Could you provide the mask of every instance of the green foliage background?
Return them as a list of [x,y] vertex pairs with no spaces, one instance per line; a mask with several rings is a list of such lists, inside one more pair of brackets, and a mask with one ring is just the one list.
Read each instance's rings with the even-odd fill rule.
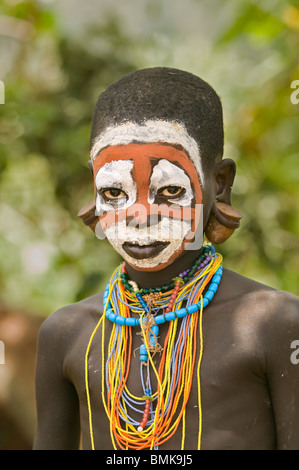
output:
[[291,103],[291,82],[299,78],[299,8],[297,2],[281,1],[193,1],[193,9],[198,7],[198,31],[180,30],[168,17],[163,8],[163,2],[143,2],[148,18],[147,29],[134,33],[126,29],[116,7],[103,19],[77,35],[65,33],[61,19],[50,2],[4,0],[1,4],[2,25],[10,22],[10,33],[0,33],[1,51],[5,50],[10,63],[0,75],[5,84],[6,104],[0,106],[0,238],[0,285],[2,302],[8,306],[43,315],[47,315],[64,304],[74,302],[103,288],[113,268],[120,260],[106,241],[100,241],[76,218],[78,210],[93,197],[92,179],[88,168],[89,136],[92,113],[98,94],[109,84],[134,69],[159,65],[182,68],[199,75],[211,83],[221,96],[224,108],[226,141],[225,156],[235,159],[238,170],[233,192],[233,204],[244,213],[242,226],[227,243],[217,249],[225,256],[225,266],[277,288],[298,294],[298,255],[299,137],[298,126],[299,106]]

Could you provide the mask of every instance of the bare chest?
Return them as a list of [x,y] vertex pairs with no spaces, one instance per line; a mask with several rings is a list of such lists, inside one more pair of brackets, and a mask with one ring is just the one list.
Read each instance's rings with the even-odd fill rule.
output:
[[[201,321],[186,325],[183,332],[182,321],[160,328],[158,340],[161,349],[144,361],[140,361],[140,348],[143,343],[141,332],[133,328],[125,333],[120,327],[118,332],[107,322],[98,329],[92,339],[88,353],[73,369],[73,379],[80,399],[83,440],[87,449],[93,441],[95,448],[107,449],[132,447],[137,448],[182,449],[213,448],[247,448],[253,437],[266,432],[266,447],[271,447],[273,432],[271,405],[259,360],[254,351],[252,336],[244,325],[238,334],[232,332],[237,327],[229,324],[228,318],[218,316],[211,308],[204,315]],[[144,429],[139,431],[142,424]]]

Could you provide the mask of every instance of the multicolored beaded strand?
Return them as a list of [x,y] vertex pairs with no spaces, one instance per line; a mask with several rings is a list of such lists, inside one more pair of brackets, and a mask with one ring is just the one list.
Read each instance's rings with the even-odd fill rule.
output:
[[[105,315],[114,325],[112,342],[106,363],[106,384],[109,400],[105,408],[111,423],[111,437],[116,450],[115,438],[119,448],[141,449],[146,448],[156,448],[172,436],[184,414],[191,386],[196,348],[196,336],[197,312],[201,313],[213,298],[218,288],[222,275],[221,256],[216,254],[213,247],[207,246],[203,257],[189,270],[182,273],[168,285],[146,291],[138,289],[137,284],[128,279],[124,269],[116,270],[104,292]],[[145,342],[140,346],[141,378],[144,390],[144,399],[132,396],[126,387],[126,380],[130,366],[130,349],[125,355],[121,354],[122,349],[128,345],[127,333],[133,326],[140,326]],[[169,322],[169,330],[165,340],[159,370],[155,371],[155,366],[152,360],[152,352],[156,350],[159,324]],[[127,406],[139,412],[135,405],[144,400],[144,410],[139,424],[130,418],[127,412]],[[151,390],[149,368],[150,364],[158,379],[158,391],[153,395]],[[142,295],[161,294],[154,307],[148,305]],[[91,409],[88,391],[88,373],[86,373],[87,393],[90,418],[91,439],[93,444]],[[184,397],[181,410],[177,419],[173,418],[181,396]],[[143,365],[147,370],[146,384],[142,376]],[[125,421],[128,431],[123,430],[119,419]],[[88,361],[88,354],[93,335],[86,353],[86,372]],[[191,338],[192,347],[186,342],[191,332]],[[131,317],[131,312],[140,314],[139,318]],[[177,334],[178,320],[181,319],[181,326]],[[157,401],[155,412],[153,408],[153,401]],[[133,428],[138,430],[135,438]],[[104,357],[104,338],[102,354]],[[170,284],[173,291],[169,293]],[[163,308],[163,314],[158,313]],[[182,308],[184,301],[187,305]],[[203,297],[203,292],[207,288],[206,292]]]
[[[204,298],[206,306],[212,298],[220,281],[222,272],[222,268],[220,268],[214,276],[212,284],[211,283],[212,288],[208,290]],[[148,307],[141,295],[141,294],[136,283],[129,281],[136,296],[145,312],[148,312]],[[168,313],[172,310],[167,307],[164,315],[162,316],[156,317],[155,322],[157,318],[159,324],[166,321],[171,321],[177,318],[176,312],[172,312],[171,316],[165,314]],[[181,319],[188,314],[194,313],[198,311],[199,305],[194,305],[190,305],[185,309],[180,309],[178,319],[181,315]],[[174,283],[176,290],[175,297],[172,293],[169,303],[172,309],[175,298],[181,284],[182,273],[179,277]],[[155,345],[155,340],[152,339],[158,335],[158,329],[157,324],[151,327],[150,346]],[[140,349],[140,360],[144,361],[148,360],[148,352],[146,346],[142,345]],[[123,324],[123,320],[116,316],[111,318],[108,312],[108,318],[113,321],[119,324]],[[129,324],[127,325],[133,326],[129,318],[124,324]],[[139,430],[144,427],[144,419],[138,428]],[[135,325],[141,323],[137,322]],[[204,267],[205,265],[208,263],[204,263]],[[207,260],[210,261],[210,258]]]

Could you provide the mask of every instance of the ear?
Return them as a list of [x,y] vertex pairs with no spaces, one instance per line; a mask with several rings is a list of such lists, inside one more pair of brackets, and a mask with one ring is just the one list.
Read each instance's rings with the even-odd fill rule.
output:
[[93,168],[93,164],[91,158],[88,162],[88,165],[90,170],[93,176],[94,173]]
[[96,209],[96,205],[94,200],[91,201],[91,202],[86,205],[81,209],[77,215],[83,222],[85,225],[90,227],[92,231],[95,231],[96,225],[99,219],[98,218],[95,213]]
[[223,243],[233,234],[234,230],[240,226],[240,219],[242,218],[242,214],[238,210],[231,206],[231,193],[236,171],[236,166],[234,161],[230,159],[223,159],[220,163],[216,163],[214,170],[215,192],[215,200],[212,206],[209,220],[205,229],[205,233],[209,241],[216,244]]
[[231,191],[233,184],[236,172],[236,166],[235,162],[231,159],[227,158],[216,164],[214,169],[214,173],[216,185],[216,201],[222,202],[231,205]]
[[[98,218],[95,213],[96,209],[96,207],[95,200],[92,200],[79,211],[77,215],[83,222],[85,225],[90,227],[92,231],[95,231],[95,228],[98,221]],[[93,165],[92,160],[89,160],[88,163],[89,168],[93,176],[94,173],[93,170]]]

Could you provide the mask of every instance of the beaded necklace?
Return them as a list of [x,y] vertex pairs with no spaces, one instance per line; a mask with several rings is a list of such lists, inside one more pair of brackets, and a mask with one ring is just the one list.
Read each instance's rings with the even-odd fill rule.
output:
[[[88,380],[88,360],[91,343],[98,328],[102,324],[102,398],[104,407],[110,422],[110,434],[114,449],[156,449],[174,435],[180,423],[182,423],[182,450],[185,442],[185,413],[193,378],[196,359],[198,329],[200,337],[200,350],[197,370],[199,423],[198,446],[200,449],[201,433],[200,368],[202,353],[202,312],[215,295],[222,277],[222,258],[211,245],[206,245],[201,256],[190,269],[181,273],[167,285],[151,289],[139,289],[136,283],[128,279],[124,263],[116,269],[106,287],[103,300],[104,312],[89,341],[85,359],[85,374],[90,430],[91,444],[94,449],[92,416]],[[132,329],[141,330],[140,361],[140,377],[144,394],[141,398],[134,396],[128,389],[126,385],[129,373],[132,354]],[[104,344],[105,330],[105,317],[113,323],[106,360]],[[164,323],[169,324],[163,347],[159,344],[159,326]],[[155,375],[157,383],[157,391],[153,393],[151,383],[151,371]],[[160,365],[157,370],[153,357],[161,353]],[[131,416],[133,412],[141,417],[138,421]]]

